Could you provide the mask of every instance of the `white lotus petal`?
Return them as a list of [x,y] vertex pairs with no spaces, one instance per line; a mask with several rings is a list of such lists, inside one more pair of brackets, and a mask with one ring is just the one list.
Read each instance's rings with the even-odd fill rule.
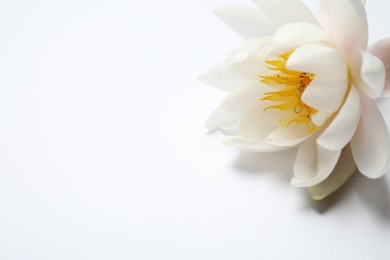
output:
[[221,105],[225,111],[232,115],[234,115],[238,117],[242,115],[245,111],[255,103],[259,104],[260,100],[263,95],[264,91],[266,91],[266,88],[262,86],[260,82],[253,82],[253,84],[248,84],[233,91],[225,98]]
[[237,121],[237,119],[229,114],[220,107],[219,107],[212,113],[206,122],[204,126],[209,130],[212,131],[218,130],[222,125],[230,124],[231,123]]
[[257,57],[257,53],[253,53],[244,57],[242,55],[241,60],[235,60],[230,64],[229,69],[231,71],[236,74],[249,79],[254,80],[259,80],[259,75],[262,75],[265,68],[266,67],[262,64],[261,64]]
[[325,112],[332,113],[338,110],[344,98],[348,85],[348,68],[343,58],[338,51],[332,48],[314,44],[307,44],[295,50],[291,55],[287,63],[287,67],[293,70],[314,73],[316,76],[305,90],[301,98],[303,102],[312,107]]
[[239,126],[240,136],[248,139],[255,140],[262,140],[271,132],[278,127],[278,120],[280,117],[280,110],[272,109],[264,111],[265,106],[266,102],[258,102],[252,104],[243,114],[239,122]]
[[276,152],[283,151],[289,149],[289,147],[281,147],[273,146],[264,142],[263,140],[252,140],[240,137],[237,137],[232,139],[225,142],[223,143],[228,145],[232,145],[244,151],[251,152]]
[[278,29],[272,37],[270,43],[272,51],[267,55],[272,56],[276,56],[288,51],[290,51],[305,44],[316,43],[321,43],[325,44],[329,46],[333,46],[333,42],[329,35],[320,27],[312,24],[302,23],[293,23],[282,26],[279,30]]
[[[323,28],[328,32],[330,32],[330,26],[328,10],[328,6],[327,0],[321,0],[317,16],[320,23]],[[365,0],[359,0],[361,1],[364,6],[366,2]]]
[[317,145],[315,139],[310,139],[300,145],[295,162],[294,167],[294,176],[291,181],[291,184],[296,187],[309,187],[317,184],[321,182],[327,178],[330,174],[336,165],[340,155],[341,151],[335,151],[327,149]]
[[318,145],[317,149],[318,163],[318,172],[316,180],[314,185],[319,183],[326,179],[331,173],[336,165],[339,159],[341,152],[341,150],[336,151],[327,149]]
[[330,25],[330,31],[335,42],[339,49],[348,57],[352,56],[359,50],[364,50],[367,48],[368,40],[368,29],[366,13],[364,7],[360,1],[352,0],[327,0],[327,7]]
[[361,173],[370,178],[379,178],[389,170],[390,162],[390,142],[389,133],[385,122],[381,114],[373,100],[362,96],[363,111],[359,125],[351,142],[352,153],[358,168]]
[[367,52],[362,51],[361,54],[362,62],[361,69],[360,73],[361,79],[358,83],[359,89],[363,91],[366,95],[372,98],[378,98],[382,93],[384,88],[386,75],[386,70],[384,65],[380,59],[372,55]]
[[321,0],[317,14],[317,15],[319,22],[324,30],[328,32],[330,32],[330,24],[329,20],[328,9],[327,5],[328,5],[326,0]]
[[315,44],[305,44],[294,51],[290,56],[287,63],[287,67],[294,70],[304,71],[316,74],[326,74],[331,75],[332,78],[337,77],[335,78],[348,79],[348,68],[346,63],[342,55],[336,49],[321,45]]
[[348,86],[347,80],[339,80],[335,79],[334,81],[330,78],[319,75],[315,78],[314,78],[307,88],[304,91],[300,99],[306,104],[311,107],[329,114],[333,113],[339,109],[345,97]]
[[314,115],[311,116],[311,119],[313,123],[317,126],[319,126],[323,125],[326,121],[332,114],[330,113],[325,112],[321,111],[317,111]]
[[314,200],[321,200],[325,198],[337,190],[355,173],[357,168],[352,156],[351,150],[349,145],[343,149],[338,162],[331,174],[322,182],[314,186],[310,187],[309,191],[310,191],[311,195]]
[[344,104],[334,119],[317,140],[317,143],[321,146],[330,150],[334,150],[338,151],[345,147],[352,138],[355,132],[360,119],[361,111],[361,106],[358,91],[353,87],[352,87]]
[[276,26],[262,11],[257,8],[250,7],[244,6],[222,6],[214,9],[214,13],[227,25],[234,31],[238,34],[245,39],[260,36],[270,35],[276,30]]
[[298,0],[252,0],[264,13],[268,15],[270,19],[275,22],[276,25],[279,26],[290,23],[301,22],[316,24],[317,25],[318,23],[316,19],[309,9]]
[[225,62],[221,62],[197,77],[204,83],[215,87],[219,89],[227,91],[231,91],[245,85],[254,83],[254,81],[235,74],[228,69],[229,65]]
[[237,135],[239,130],[239,119],[237,118],[231,121],[226,122],[220,125],[220,128],[224,134],[229,135]]
[[242,56],[244,57],[254,52],[256,52],[267,42],[272,38],[269,36],[265,36],[263,37],[256,37],[245,40],[235,47],[229,54],[227,60],[228,61],[235,58],[237,56]]
[[293,171],[294,169],[294,176],[291,180],[291,184],[294,186],[299,183],[305,180],[310,180],[315,178],[317,171],[317,145],[314,138],[308,140],[300,145],[296,156]]
[[369,48],[369,52],[373,55],[381,59],[381,60],[385,66],[386,72],[386,78],[385,83],[384,90],[382,94],[383,97],[390,97],[390,38],[387,38],[380,41]]
[[288,128],[284,127],[280,127],[275,130],[268,135],[265,139],[266,142],[272,145],[286,147],[290,147],[295,146],[301,143],[313,134],[309,133],[307,128],[305,124],[301,124],[297,125],[295,124],[291,124]]
[[240,75],[244,77],[258,81],[259,79],[259,75],[262,75],[266,68],[265,64],[261,63],[257,56],[258,56],[258,52],[265,44],[269,42],[270,37],[262,37],[260,38],[256,38],[246,41],[232,51],[227,60],[229,66],[229,70],[236,74]]

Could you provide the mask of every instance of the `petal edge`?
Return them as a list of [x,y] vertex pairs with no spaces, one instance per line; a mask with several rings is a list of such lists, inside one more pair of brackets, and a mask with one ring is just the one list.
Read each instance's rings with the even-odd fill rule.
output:
[[310,193],[313,199],[318,201],[324,199],[336,191],[355,173],[357,168],[352,156],[350,146],[348,146],[343,149],[340,158],[336,166],[332,172],[327,179],[320,183],[316,185],[309,188]]
[[386,38],[378,42],[369,48],[369,53],[379,58],[383,63],[386,69],[386,77],[384,89],[381,96],[384,97],[390,97],[390,38]]
[[262,11],[257,8],[246,6],[223,6],[213,9],[214,14],[220,18],[223,22],[235,32],[245,39],[272,34],[276,30],[276,26],[272,22]]
[[359,170],[362,174],[372,179],[379,178],[385,174],[389,170],[390,164],[390,136],[385,122],[379,110],[374,101],[366,97],[362,97],[363,113],[356,132],[351,142],[351,148],[354,159]]

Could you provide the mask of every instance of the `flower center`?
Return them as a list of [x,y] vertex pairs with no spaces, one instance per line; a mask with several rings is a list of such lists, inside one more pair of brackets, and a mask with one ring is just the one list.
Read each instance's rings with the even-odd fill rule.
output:
[[308,132],[312,132],[316,130],[317,126],[314,125],[310,117],[318,111],[303,103],[301,99],[302,94],[306,88],[311,82],[315,76],[315,74],[304,72],[295,71],[287,69],[286,64],[290,55],[294,51],[290,51],[277,56],[281,59],[273,60],[267,60],[268,68],[276,72],[276,73],[270,76],[260,76],[262,82],[277,90],[265,93],[265,96],[260,100],[266,100],[278,103],[267,107],[263,110],[265,111],[269,109],[278,109],[284,111],[282,118],[280,118],[279,123],[280,126],[288,128],[291,124],[296,123],[297,125],[304,124],[307,126]]

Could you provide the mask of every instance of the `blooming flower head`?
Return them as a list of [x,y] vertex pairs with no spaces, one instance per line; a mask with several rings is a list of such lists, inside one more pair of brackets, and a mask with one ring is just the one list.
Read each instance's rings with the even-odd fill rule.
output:
[[221,105],[210,117],[206,123],[206,128],[236,135],[226,142],[244,150],[256,152],[274,152],[298,147],[294,168],[294,175],[291,181],[292,185],[298,187],[309,187],[313,198],[317,200],[323,199],[343,185],[357,169],[368,178],[379,178],[390,169],[390,139],[386,125],[373,99],[390,94],[390,39],[385,39],[368,49],[368,29],[364,0],[321,0],[317,19],[299,0],[253,0],[258,8],[241,6],[228,6],[217,8],[214,13],[245,40],[229,54],[226,60],[218,64],[199,77],[201,81],[230,92]]

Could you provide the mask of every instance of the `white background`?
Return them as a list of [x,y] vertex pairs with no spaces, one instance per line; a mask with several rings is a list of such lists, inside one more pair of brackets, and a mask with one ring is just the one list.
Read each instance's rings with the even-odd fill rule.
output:
[[[251,4],[249,0],[178,0],[154,1],[116,0],[23,1],[0,0],[0,260],[93,259],[246,260],[275,259],[390,259],[390,176],[370,181],[357,173],[344,188],[326,201],[318,203],[312,201],[307,191],[289,186],[295,151],[266,155],[243,153],[220,144],[224,138],[216,134],[207,134],[202,124],[223,97],[224,93],[198,82],[196,76],[221,59],[241,40],[211,13],[211,8],[228,3]],[[371,43],[390,34],[390,1],[368,0],[368,13],[371,29]],[[390,126],[390,101],[382,100],[380,106]],[[306,1],[313,10],[319,1]]]

